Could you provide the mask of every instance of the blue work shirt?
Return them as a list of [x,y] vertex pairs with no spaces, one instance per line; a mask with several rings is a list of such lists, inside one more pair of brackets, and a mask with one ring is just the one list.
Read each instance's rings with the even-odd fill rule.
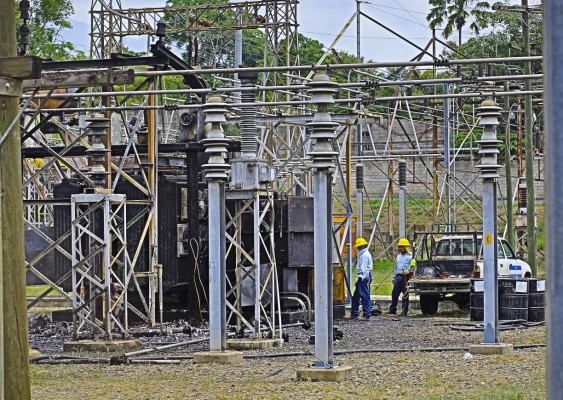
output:
[[401,274],[405,271],[409,272],[410,263],[412,259],[412,254],[408,252],[403,253],[400,253],[397,255],[394,269],[394,275]]
[[356,267],[357,273],[357,277],[360,278],[365,279],[370,277],[370,274],[373,268],[373,262],[371,254],[369,252],[367,247],[360,251],[358,255],[357,263]]

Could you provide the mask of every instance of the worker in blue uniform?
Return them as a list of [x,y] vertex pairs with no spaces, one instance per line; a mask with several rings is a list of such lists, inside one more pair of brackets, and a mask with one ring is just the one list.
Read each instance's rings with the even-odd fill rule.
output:
[[399,254],[397,255],[393,273],[393,281],[392,300],[388,314],[397,314],[397,308],[399,296],[402,292],[403,296],[402,303],[402,315],[407,316],[409,305],[409,300],[407,292],[407,284],[409,276],[409,269],[413,258],[411,253],[407,250],[410,248],[410,242],[405,238],[401,238],[398,243]]
[[[368,242],[363,238],[358,238],[355,243],[355,247],[357,250],[357,261],[356,265],[357,279],[351,302],[351,319],[365,320],[369,320],[371,316],[371,309],[370,286],[372,279],[373,260],[368,248]],[[360,316],[359,309],[361,303],[363,311],[363,316]]]

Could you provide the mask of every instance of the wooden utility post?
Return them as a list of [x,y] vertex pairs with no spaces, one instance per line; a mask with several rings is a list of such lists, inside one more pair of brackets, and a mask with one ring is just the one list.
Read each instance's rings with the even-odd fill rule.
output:
[[18,98],[21,94],[21,80],[29,78],[39,78],[41,74],[41,60],[35,57],[16,57],[16,36],[14,0],[0,0],[0,38],[0,114],[0,237],[2,245],[0,264],[3,304],[0,316],[2,331],[3,364],[0,376],[3,380],[0,395],[0,399],[31,399],[28,359],[28,341],[25,288],[24,248],[22,186],[21,156],[18,105]]

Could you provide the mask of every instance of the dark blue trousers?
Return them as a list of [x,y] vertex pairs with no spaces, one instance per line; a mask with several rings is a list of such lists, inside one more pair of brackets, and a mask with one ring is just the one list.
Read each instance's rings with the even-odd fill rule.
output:
[[398,299],[400,294],[403,293],[402,306],[402,314],[405,315],[408,313],[409,303],[409,297],[404,295],[407,290],[407,286],[406,286],[408,278],[402,274],[397,274],[395,277],[395,281],[392,292],[392,300],[391,305],[388,311],[393,314],[397,312]]
[[364,318],[371,318],[371,304],[370,293],[371,273],[368,279],[358,278],[356,283],[355,288],[351,302],[351,317],[355,318],[359,317],[359,312],[360,300],[362,305]]

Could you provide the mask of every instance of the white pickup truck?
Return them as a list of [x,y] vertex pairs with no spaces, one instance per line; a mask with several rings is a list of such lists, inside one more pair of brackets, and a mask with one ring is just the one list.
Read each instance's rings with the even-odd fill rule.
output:
[[[463,235],[449,234],[446,236],[442,236],[435,241],[426,259],[418,260],[414,274],[408,283],[410,293],[419,294],[421,311],[425,314],[436,314],[440,301],[449,300],[456,302],[461,309],[469,306],[470,278],[483,277],[483,268],[481,242],[481,236],[475,234],[471,235]],[[531,277],[531,267],[514,252],[506,240],[499,238],[497,247],[498,255],[498,275],[502,277],[511,277],[520,278]],[[423,240],[428,240],[428,236],[423,236]]]

